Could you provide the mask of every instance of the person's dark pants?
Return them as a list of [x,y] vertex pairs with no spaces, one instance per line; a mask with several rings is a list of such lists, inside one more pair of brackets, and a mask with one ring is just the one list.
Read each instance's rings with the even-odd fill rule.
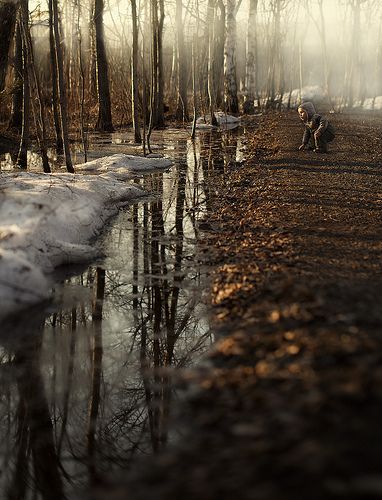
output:
[[332,142],[335,136],[331,131],[327,130],[325,130],[321,135],[316,144],[314,133],[311,133],[309,143],[309,148],[314,150],[318,148],[319,152],[327,153],[328,151],[328,143]]

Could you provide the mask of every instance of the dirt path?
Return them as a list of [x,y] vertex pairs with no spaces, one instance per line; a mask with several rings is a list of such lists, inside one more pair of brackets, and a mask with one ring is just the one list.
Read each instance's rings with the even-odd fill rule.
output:
[[295,113],[263,116],[259,127],[250,142],[246,164],[229,172],[218,188],[220,196],[214,200],[214,217],[209,221],[213,230],[205,236],[214,249],[212,260],[215,266],[213,296],[216,324],[220,338],[207,366],[190,374],[197,391],[183,403],[183,416],[188,422],[186,436],[162,457],[154,460],[121,487],[115,498],[150,499],[217,499],[280,500],[373,499],[382,497],[381,426],[382,404],[382,283],[381,262],[382,238],[382,117],[345,115],[332,117],[339,133],[329,155],[297,151],[302,131]]

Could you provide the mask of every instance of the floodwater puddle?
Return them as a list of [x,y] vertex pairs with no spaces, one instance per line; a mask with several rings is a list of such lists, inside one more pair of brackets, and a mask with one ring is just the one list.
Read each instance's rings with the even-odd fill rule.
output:
[[[203,244],[202,223],[207,220],[211,198],[218,196],[213,187],[213,175],[220,175],[242,160],[243,131],[211,131],[200,133],[194,144],[190,142],[185,131],[169,130],[153,134],[152,142],[161,153],[175,161],[170,171],[135,177],[135,182],[151,194],[147,199],[125,208],[108,224],[98,242],[104,256],[89,266],[57,270],[53,302],[24,312],[2,324],[0,339],[0,381],[2,388],[0,407],[0,498],[60,498],[85,489],[103,473],[130,468],[137,456],[159,452],[181,432],[181,425],[173,426],[172,411],[177,395],[171,380],[175,372],[197,362],[215,341],[208,319],[208,270],[203,263],[202,252],[206,250]],[[131,143],[131,134],[120,133],[90,139],[91,152],[100,156],[120,152],[137,154],[137,148]],[[76,163],[81,163],[81,153],[77,153]]]

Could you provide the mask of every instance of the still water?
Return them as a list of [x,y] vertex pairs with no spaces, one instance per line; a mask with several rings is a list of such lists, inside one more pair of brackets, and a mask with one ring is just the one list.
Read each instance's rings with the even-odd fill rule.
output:
[[[21,314],[0,326],[0,380],[1,388],[0,411],[0,498],[19,499],[59,499],[85,489],[104,473],[130,468],[136,457],[158,452],[181,435],[181,423],[173,424],[172,412],[178,396],[171,382],[177,369],[185,368],[197,362],[215,340],[208,321],[208,270],[203,263],[203,228],[207,224],[211,200],[219,196],[213,185],[214,176],[221,175],[241,162],[244,139],[243,131],[211,131],[200,133],[195,143],[190,142],[185,131],[169,130],[153,135],[152,141],[158,151],[175,161],[170,171],[137,177],[134,181],[151,194],[147,198],[122,210],[109,222],[97,244],[104,256],[89,266],[57,270],[52,302]],[[138,154],[128,133],[91,136],[89,159],[119,152]],[[0,158],[0,169],[8,169],[8,157]],[[80,151],[75,158],[76,163],[83,162]]]

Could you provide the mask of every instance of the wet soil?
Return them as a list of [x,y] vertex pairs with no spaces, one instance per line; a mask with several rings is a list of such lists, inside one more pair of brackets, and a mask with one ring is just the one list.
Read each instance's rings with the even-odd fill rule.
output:
[[92,498],[167,499],[251,499],[262,500],[297,499],[372,499],[382,497],[381,427],[382,403],[382,283],[381,262],[382,238],[382,118],[378,115],[343,114],[330,116],[338,133],[329,154],[320,155],[310,151],[298,152],[302,131],[295,112],[267,115],[255,119],[245,163],[233,166],[224,176],[216,179],[212,215],[205,225],[210,228],[204,235],[208,248],[205,258],[213,267],[211,298],[217,343],[203,365],[184,373],[181,382],[187,389],[179,407],[183,436],[164,453],[146,461],[133,472],[119,480],[103,478]]

